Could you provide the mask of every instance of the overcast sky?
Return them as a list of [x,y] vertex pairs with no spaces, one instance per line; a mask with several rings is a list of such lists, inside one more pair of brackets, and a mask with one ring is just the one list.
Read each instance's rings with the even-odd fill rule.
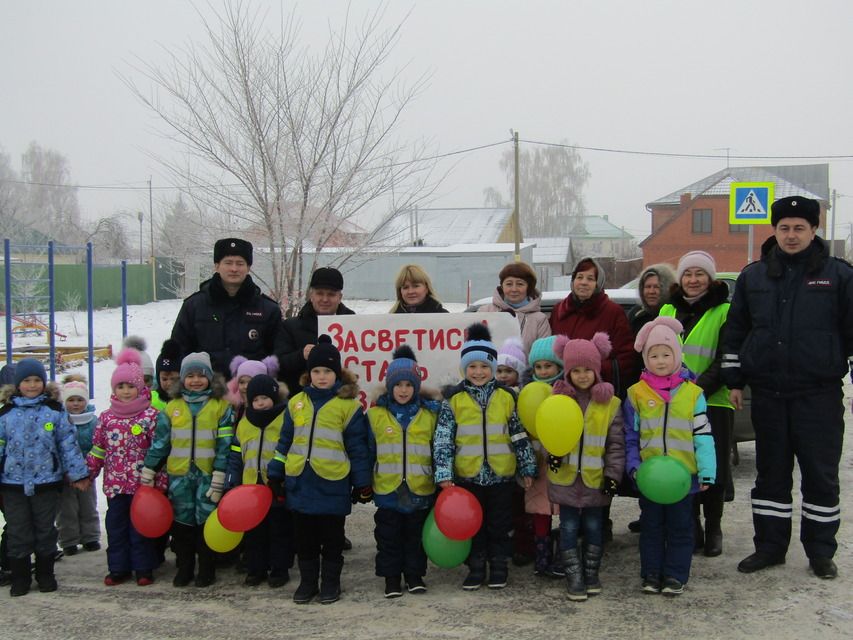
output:
[[[428,138],[441,153],[510,139],[509,128],[518,129],[522,139],[571,143],[587,147],[672,153],[744,156],[853,156],[852,2],[845,0],[588,1],[394,1],[384,15],[390,27],[407,17],[393,63],[413,74],[431,73],[430,82],[403,122],[403,139]],[[128,184],[141,185],[153,174],[155,187],[168,185],[163,172],[148,155],[166,148],[153,132],[158,122],[133,98],[116,73],[130,74],[134,56],[155,64],[165,60],[163,49],[175,50],[202,37],[198,15],[190,3],[177,0],[118,1],[114,0],[4,0],[0,9],[0,52],[3,86],[0,96],[0,145],[16,166],[30,140],[63,153],[71,162],[73,182],[83,185]],[[642,240],[651,226],[644,204],[725,167],[726,159],[692,159],[589,151],[581,152],[592,174],[585,196],[590,214],[605,214]],[[484,187],[507,187],[497,165],[502,146],[458,157],[434,206],[482,206]],[[853,159],[731,160],[733,166],[830,163],[830,186],[839,192],[837,237],[847,236],[853,216]],[[86,216],[94,217],[120,210],[148,210],[147,191],[83,190],[79,195]],[[321,44],[327,23],[339,24],[348,3],[319,0],[295,4],[305,42]],[[254,1],[268,6],[272,29],[295,3]],[[365,0],[353,4],[353,14],[377,7],[377,3]],[[154,206],[172,193],[157,191]],[[211,14],[204,2],[197,10]]]

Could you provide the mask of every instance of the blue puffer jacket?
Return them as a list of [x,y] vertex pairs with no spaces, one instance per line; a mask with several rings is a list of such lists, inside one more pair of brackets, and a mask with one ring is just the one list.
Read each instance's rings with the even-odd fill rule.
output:
[[[367,438],[367,421],[363,411],[356,411],[344,430],[343,438],[345,450],[351,466],[349,477],[334,481],[325,479],[316,474],[310,464],[306,464],[301,474],[295,477],[285,475],[284,465],[274,458],[268,465],[268,477],[278,479],[285,478],[286,501],[288,508],[300,513],[322,515],[350,515],[352,506],[351,501],[352,488],[371,487],[372,479]],[[308,385],[302,390],[309,396],[315,412],[319,410],[322,406],[336,395],[343,398],[356,398],[357,386],[349,381],[342,385],[340,379],[331,389],[321,390]],[[290,448],[294,435],[294,423],[289,411],[287,411],[276,452],[286,455]]]
[[[72,482],[87,478],[89,473],[77,441],[77,432],[59,401],[42,394],[34,398],[27,398],[17,395],[12,396],[2,410],[0,417],[0,486],[21,488],[26,496],[33,496],[38,489],[61,484],[66,473]],[[54,386],[49,385],[49,394]]]

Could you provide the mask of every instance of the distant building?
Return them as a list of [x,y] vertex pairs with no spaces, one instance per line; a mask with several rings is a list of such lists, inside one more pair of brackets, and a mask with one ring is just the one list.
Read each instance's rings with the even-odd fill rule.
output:
[[395,213],[392,217],[381,222],[374,231],[372,244],[390,247],[418,246],[423,247],[445,247],[451,245],[513,243],[515,238],[512,220],[512,210],[508,208],[415,208]]
[[[732,167],[724,169],[647,204],[646,209],[652,214],[652,233],[639,244],[642,249],[644,266],[662,262],[676,264],[681,255],[692,250],[703,250],[713,254],[719,271],[738,271],[746,265],[748,250],[748,225],[729,225],[730,186],[732,182],[775,182],[775,198],[800,195],[819,200],[821,207],[821,229],[825,231],[825,216],[829,197],[828,164],[774,167]],[[759,259],[761,245],[772,233],[771,225],[754,225],[753,259]]]

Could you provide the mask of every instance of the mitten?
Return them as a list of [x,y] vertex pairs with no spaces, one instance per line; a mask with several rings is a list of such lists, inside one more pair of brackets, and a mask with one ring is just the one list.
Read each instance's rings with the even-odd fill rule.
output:
[[372,487],[363,487],[361,488],[353,488],[351,496],[351,500],[353,504],[359,503],[362,504],[367,504],[372,500],[373,494]]
[[552,472],[557,473],[562,463],[562,458],[557,456],[549,455],[548,458],[548,467]]
[[269,478],[267,483],[273,494],[274,500],[279,503],[283,503],[285,500],[285,491],[283,478]]
[[619,483],[615,480],[609,477],[605,477],[603,482],[602,493],[607,496],[612,497],[617,495]]
[[156,473],[153,469],[147,467],[143,467],[140,474],[140,484],[144,486],[153,487]]
[[218,503],[222,496],[224,488],[225,472],[219,471],[213,471],[211,483],[209,488],[205,495],[208,498],[214,503]]

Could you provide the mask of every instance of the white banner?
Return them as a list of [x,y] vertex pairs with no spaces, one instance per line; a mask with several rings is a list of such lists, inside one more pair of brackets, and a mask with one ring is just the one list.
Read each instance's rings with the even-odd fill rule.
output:
[[342,366],[359,375],[360,401],[365,409],[375,396],[377,388],[384,386],[386,371],[394,350],[402,344],[408,344],[417,358],[423,383],[437,390],[444,385],[457,383],[463,378],[460,369],[460,352],[465,339],[465,329],[477,321],[488,326],[497,350],[508,337],[520,337],[518,320],[507,313],[440,313],[435,314],[390,314],[318,316],[318,334],[329,334],[334,345],[342,353]]

